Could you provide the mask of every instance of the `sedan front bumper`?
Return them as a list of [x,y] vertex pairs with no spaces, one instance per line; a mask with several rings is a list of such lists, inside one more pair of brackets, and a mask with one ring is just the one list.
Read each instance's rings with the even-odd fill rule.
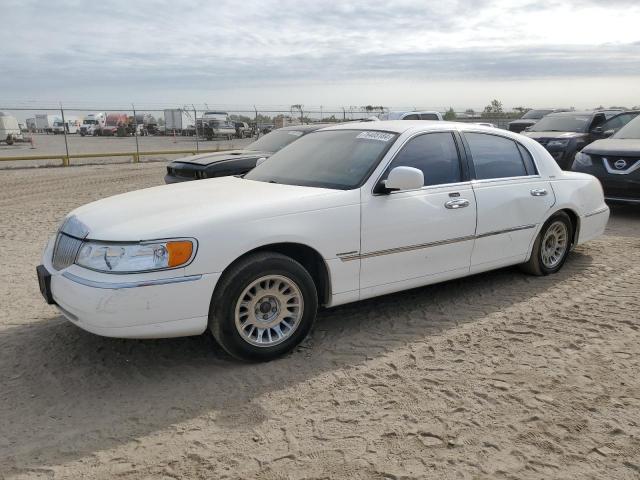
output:
[[57,272],[50,263],[50,248],[43,255],[43,264],[39,270],[39,279],[43,268],[50,274],[49,292],[53,301],[65,317],[80,328],[102,336],[125,338],[166,338],[202,334],[207,327],[210,302],[219,274],[185,275],[183,270],[156,272],[155,278],[149,274],[120,275],[99,273],[74,265]]

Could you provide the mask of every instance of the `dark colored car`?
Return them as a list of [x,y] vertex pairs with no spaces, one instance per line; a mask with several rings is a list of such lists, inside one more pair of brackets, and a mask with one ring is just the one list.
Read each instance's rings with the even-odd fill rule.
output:
[[315,124],[284,127],[267,134],[249,145],[246,149],[202,154],[183,158],[173,161],[167,166],[166,183],[172,183],[209,178],[237,175],[245,174],[256,166],[257,160],[263,157],[267,158],[271,155],[302,136],[319,129],[328,126],[328,124]]
[[606,137],[612,134],[636,116],[639,112],[623,112],[608,118],[604,112],[594,111],[574,111],[570,112],[553,113],[545,116],[534,125],[530,127],[522,134],[536,140],[546,148],[561,168],[566,170],[571,167],[576,154],[592,142]]
[[600,181],[603,187],[605,199],[612,202],[636,204],[640,205],[640,117],[636,117],[611,137],[593,142],[576,155],[571,170],[590,174],[596,176]]
[[561,110],[547,109],[533,109],[528,111],[519,119],[512,121],[508,123],[508,130],[514,132],[519,133],[529,127],[533,126],[537,121],[541,119],[548,114],[560,111]]

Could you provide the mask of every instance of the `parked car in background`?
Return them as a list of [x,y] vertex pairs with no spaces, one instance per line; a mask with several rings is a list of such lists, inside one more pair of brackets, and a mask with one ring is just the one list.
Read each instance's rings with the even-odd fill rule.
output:
[[23,137],[21,129],[17,120],[14,116],[6,112],[0,111],[0,142],[4,142],[9,145],[12,145],[15,141],[19,141],[23,140]]
[[437,111],[415,111],[405,112],[395,111],[393,112],[383,113],[378,116],[380,120],[433,120],[442,121],[443,117],[441,113]]
[[80,127],[79,132],[81,136],[94,136],[98,135],[99,130],[105,125],[106,119],[106,112],[97,112],[95,113],[89,114],[84,118]]
[[599,179],[604,190],[604,194],[607,201],[640,205],[640,117],[637,116],[609,138],[598,140],[589,145],[576,155],[571,170],[578,172],[583,172],[593,175]]
[[607,120],[605,113],[596,111],[573,111],[569,112],[553,113],[545,116],[534,125],[530,127],[522,134],[539,142],[546,148],[561,168],[566,170],[571,167],[576,153],[595,140],[605,137],[605,132],[611,129],[621,121],[630,120],[630,115],[619,118],[623,113],[611,117]]
[[165,183],[172,183],[233,175],[243,175],[255,167],[258,159],[268,157],[303,136],[321,128],[328,126],[328,124],[316,124],[284,127],[262,137],[252,143],[245,149],[203,154],[187,157],[172,161],[167,167],[167,173],[165,177]]
[[250,126],[245,122],[241,122],[235,121],[234,124],[236,132],[236,137],[242,139],[240,138],[245,138],[253,136],[253,132]]
[[527,128],[532,126],[539,120],[545,116],[551,113],[557,113],[562,112],[567,110],[559,109],[533,109],[528,111],[519,119],[512,121],[508,123],[508,130],[518,133],[521,132]]
[[100,335],[129,338],[152,338],[198,335],[209,329],[220,345],[234,357],[256,361],[270,360],[293,349],[311,331],[318,306],[330,307],[517,264],[533,275],[554,274],[561,269],[571,248],[603,234],[609,215],[598,180],[590,175],[563,171],[537,142],[503,130],[459,123],[398,121],[349,123],[312,132],[287,146],[244,176],[211,179],[189,184],[166,185],[122,194],[85,205],[70,213],[45,248],[37,273],[42,295],[76,326]]

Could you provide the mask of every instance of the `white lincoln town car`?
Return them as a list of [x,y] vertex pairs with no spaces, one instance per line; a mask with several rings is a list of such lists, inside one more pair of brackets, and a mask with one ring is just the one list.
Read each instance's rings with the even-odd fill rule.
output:
[[383,121],[344,124],[312,132],[272,156],[243,177],[228,177],[149,188],[96,201],[70,212],[48,244],[37,272],[43,296],[77,326],[99,335],[128,338],[152,338],[197,335],[210,329],[219,344],[236,358],[265,361],[293,349],[310,331],[319,305],[330,307],[515,264],[534,275],[554,274],[562,267],[571,248],[602,234],[610,214],[599,182],[590,175],[562,171],[547,151],[534,140],[510,132],[477,125],[445,122]]

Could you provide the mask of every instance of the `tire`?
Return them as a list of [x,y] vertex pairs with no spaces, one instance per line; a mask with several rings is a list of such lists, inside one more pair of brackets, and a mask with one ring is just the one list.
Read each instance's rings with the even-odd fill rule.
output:
[[[569,216],[563,212],[559,212],[547,220],[540,231],[534,243],[530,259],[525,263],[521,265],[521,269],[528,274],[539,276],[547,275],[556,273],[561,269],[565,262],[572,245],[573,233],[573,227]],[[564,237],[564,243],[560,245],[559,237]],[[554,254],[548,255],[551,250]]]
[[[209,327],[214,337],[224,350],[237,359],[249,361],[269,361],[290,351],[304,339],[310,331],[315,320],[318,306],[318,299],[316,287],[310,274],[301,264],[289,257],[275,252],[259,252],[248,256],[237,262],[220,280],[212,297],[209,314]],[[280,308],[284,305],[291,305],[290,307]],[[264,320],[258,317],[264,315]]]

